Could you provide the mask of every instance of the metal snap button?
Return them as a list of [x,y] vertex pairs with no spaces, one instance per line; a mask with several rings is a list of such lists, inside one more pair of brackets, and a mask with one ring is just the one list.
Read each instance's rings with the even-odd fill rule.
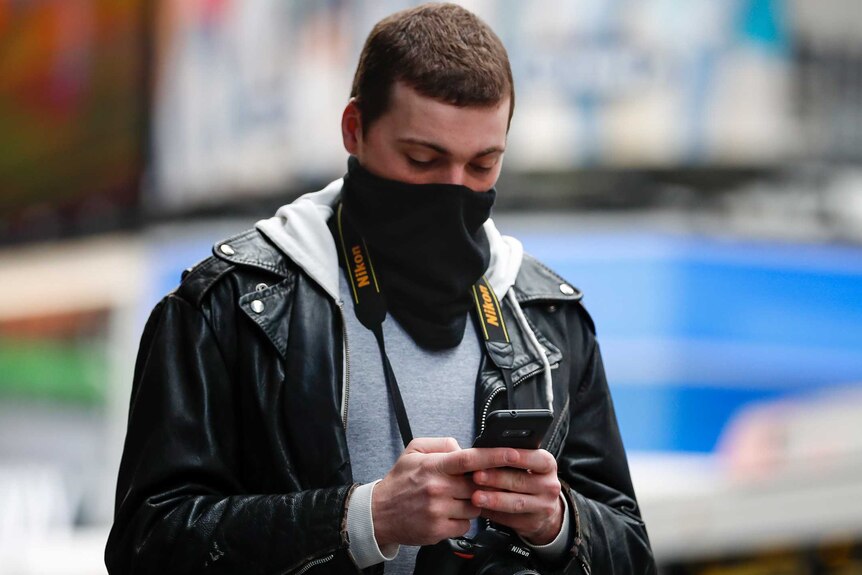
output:
[[251,308],[254,312],[259,314],[263,312],[265,308],[265,307],[262,301],[258,300],[254,300],[251,304]]
[[222,253],[226,255],[231,256],[235,254],[235,251],[230,245],[226,244],[222,244],[219,248],[219,249]]
[[259,283],[255,286],[255,290],[258,291],[262,291],[268,288],[269,286],[265,283]]
[[562,293],[566,295],[572,295],[576,292],[575,291],[573,287],[567,284],[563,283],[564,284],[560,284],[559,288]]

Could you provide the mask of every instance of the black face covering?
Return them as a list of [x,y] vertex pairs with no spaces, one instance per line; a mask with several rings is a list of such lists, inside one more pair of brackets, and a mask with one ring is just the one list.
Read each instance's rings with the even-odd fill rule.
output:
[[350,157],[342,195],[343,217],[365,240],[389,311],[420,346],[430,349],[452,348],[462,341],[468,313],[472,306],[471,287],[484,273],[490,260],[489,244],[481,225],[488,219],[496,194],[493,188],[486,192],[475,192],[464,186],[447,184],[409,184],[375,176],[363,168],[355,157]]

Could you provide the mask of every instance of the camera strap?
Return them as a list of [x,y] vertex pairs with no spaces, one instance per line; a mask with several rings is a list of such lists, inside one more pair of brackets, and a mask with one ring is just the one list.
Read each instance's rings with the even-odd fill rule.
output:
[[[362,325],[372,332],[377,342],[384,371],[384,375],[393,405],[402,441],[406,447],[413,438],[406,411],[396,378],[386,353],[382,326],[387,314],[387,307],[366,242],[342,216],[342,204],[337,207],[337,227],[344,271],[350,283],[356,317]],[[511,374],[514,363],[514,352],[504,320],[500,304],[488,280],[483,276],[471,288],[478,320],[481,327],[487,353],[496,366],[501,370],[507,391],[509,407],[514,410],[514,387]]]

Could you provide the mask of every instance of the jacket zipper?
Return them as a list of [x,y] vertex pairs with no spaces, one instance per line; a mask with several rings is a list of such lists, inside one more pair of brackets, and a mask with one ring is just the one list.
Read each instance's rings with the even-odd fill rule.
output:
[[[501,392],[505,391],[505,387],[498,387],[492,391],[485,403],[482,413],[479,435],[483,432],[486,424],[486,420],[492,400]],[[536,369],[532,370],[513,381],[513,390],[521,383],[528,378],[543,370],[544,366],[541,366]]]
[[344,407],[342,417],[343,429],[347,431],[349,396],[350,389],[349,385],[350,379],[350,372],[349,349],[345,314],[344,310],[343,303],[339,302],[338,306],[340,311],[340,315],[342,323],[342,329],[344,348],[344,387],[343,391],[344,397],[343,401]]
[[300,570],[296,571],[294,575],[301,575],[305,573],[312,568],[327,562],[334,558],[334,553],[329,555],[312,561],[303,566]]
[[[342,421],[345,432],[347,431],[347,424],[349,400],[350,365],[349,356],[349,348],[345,314],[343,305],[340,301],[338,304],[340,318],[342,322],[342,331],[344,347],[344,387],[343,391],[344,397],[343,401],[344,407],[344,412],[342,416]],[[293,574],[295,575],[302,575],[313,568],[328,562],[334,558],[334,553],[329,555],[309,562],[300,569]]]
[[480,436],[484,431],[485,426],[489,408],[492,401],[499,393],[506,389],[503,387],[498,387],[492,391],[485,404],[483,408],[482,415],[480,422],[481,423],[479,433]]
[[584,558],[582,553],[578,553],[577,549],[579,548],[582,542],[581,533],[581,520],[579,516],[577,507],[573,502],[572,504],[576,517],[576,532],[574,544],[580,565],[585,575],[591,575],[591,570],[590,566]]

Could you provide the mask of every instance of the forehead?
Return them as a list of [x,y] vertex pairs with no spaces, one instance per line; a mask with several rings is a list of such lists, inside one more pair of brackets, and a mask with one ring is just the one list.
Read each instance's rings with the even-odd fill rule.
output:
[[424,96],[402,83],[397,82],[392,89],[389,110],[377,121],[388,136],[398,139],[415,139],[432,142],[457,154],[468,155],[494,147],[504,149],[509,119],[509,102],[507,98],[492,106],[482,107],[475,106],[459,107]]

